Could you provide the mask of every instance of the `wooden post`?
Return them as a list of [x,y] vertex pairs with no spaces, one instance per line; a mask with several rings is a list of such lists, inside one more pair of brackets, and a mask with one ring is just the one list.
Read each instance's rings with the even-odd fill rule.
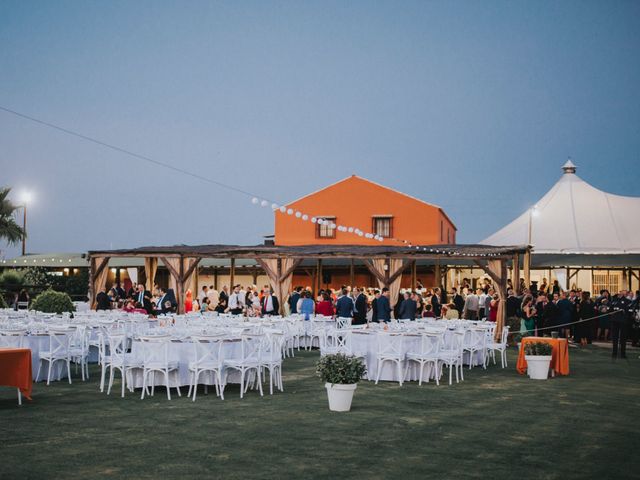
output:
[[[512,273],[512,283],[514,290],[517,294],[521,294],[519,288],[520,284],[519,281],[520,277],[519,260],[519,253],[515,253],[513,258]],[[526,285],[527,289],[530,285]]]
[[[531,254],[530,250],[527,250],[524,255],[523,266],[523,274],[526,288],[530,288],[531,284],[530,272],[531,264]],[[548,280],[550,281],[550,277]]]
[[316,294],[317,296],[318,292],[322,289],[323,274],[322,276],[322,260],[319,258],[317,261],[317,279],[318,281]]
[[231,258],[230,269],[230,286],[229,284],[230,291],[232,291],[235,285],[235,258]]
[[389,277],[390,279],[390,258],[386,256],[385,261],[385,268],[386,266],[384,273],[384,287],[389,288],[390,284]]
[[217,292],[218,290],[218,268],[216,265],[214,268],[214,288]]
[[254,267],[252,270],[252,278],[253,284],[257,286],[257,282],[258,272],[257,267]]
[[566,273],[565,290],[567,293],[570,289],[570,277],[571,277],[570,273],[570,269],[568,266],[566,269]]
[[350,285],[353,289],[354,286],[355,278],[354,266],[354,262],[353,258],[351,258],[350,263]]
[[414,292],[415,291],[417,287],[417,262],[418,261],[414,260],[411,263],[411,288]]
[[435,287],[441,288],[441,269],[440,260],[438,257],[435,267]]
[[185,286],[184,282],[185,282],[184,258],[181,255],[179,265],[179,277],[178,282],[179,298],[177,299],[178,305],[178,314],[185,314]]

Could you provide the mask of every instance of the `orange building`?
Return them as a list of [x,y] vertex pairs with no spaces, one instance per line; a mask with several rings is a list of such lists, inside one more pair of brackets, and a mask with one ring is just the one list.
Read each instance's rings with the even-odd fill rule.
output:
[[[284,246],[322,244],[380,245],[379,240],[332,228],[330,223],[383,237],[385,242],[395,245],[400,244],[392,238],[408,241],[416,245],[455,244],[456,238],[456,227],[442,208],[357,176],[353,175],[299,199],[287,205],[287,209],[293,210],[294,214],[275,212],[275,244]],[[329,225],[310,222],[313,217],[326,220]],[[307,221],[297,218],[295,212],[308,215]]]

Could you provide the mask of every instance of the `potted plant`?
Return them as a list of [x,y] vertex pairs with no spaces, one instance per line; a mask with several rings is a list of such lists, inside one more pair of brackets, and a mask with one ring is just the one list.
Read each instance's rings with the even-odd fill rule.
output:
[[364,362],[359,358],[342,354],[332,354],[321,357],[317,364],[317,374],[324,381],[328,396],[330,410],[342,412],[350,410],[353,396],[358,382],[366,372],[366,368]]
[[544,380],[548,379],[549,368],[552,357],[552,347],[550,343],[539,341],[525,343],[524,349],[525,347],[525,359],[527,363],[527,370],[528,374],[531,379]]

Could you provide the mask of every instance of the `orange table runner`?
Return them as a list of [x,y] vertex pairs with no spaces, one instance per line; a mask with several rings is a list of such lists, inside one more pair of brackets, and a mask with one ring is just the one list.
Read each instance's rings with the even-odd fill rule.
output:
[[26,348],[0,348],[0,385],[5,386],[19,388],[23,396],[31,401],[32,385],[32,359],[31,350]]
[[525,374],[527,370],[527,363],[525,359],[525,344],[533,342],[543,342],[551,344],[552,348],[552,358],[550,366],[557,374],[565,375],[569,375],[569,359],[568,340],[560,338],[557,339],[545,337],[523,337],[521,343],[517,363],[517,371],[521,374]]

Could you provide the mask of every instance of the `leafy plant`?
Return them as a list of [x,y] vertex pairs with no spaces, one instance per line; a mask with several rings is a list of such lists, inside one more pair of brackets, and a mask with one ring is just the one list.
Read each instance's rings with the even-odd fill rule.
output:
[[29,267],[24,270],[23,283],[26,285],[40,287],[49,287],[53,284],[51,276],[48,272],[44,267],[34,266],[36,267]]
[[334,354],[321,357],[316,366],[316,373],[324,382],[334,384],[352,384],[357,383],[366,372],[366,367],[362,360],[358,358],[341,354]]
[[31,305],[31,309],[34,310],[47,313],[55,313],[59,314],[65,312],[73,312],[75,308],[69,295],[65,293],[59,292],[50,289],[43,292],[35,298]]
[[10,188],[0,188],[0,240],[5,240],[9,245],[14,245],[20,242],[26,234],[22,227],[19,226],[15,219],[14,213],[21,207],[8,200],[8,197],[11,190]]
[[0,294],[0,309],[8,308],[8,306],[5,299],[3,294]]
[[23,273],[19,270],[5,270],[0,276],[0,286],[10,291],[17,291],[21,288],[24,283]]
[[530,342],[525,344],[525,354],[535,356],[548,356],[552,354],[552,345],[546,342],[536,341],[538,342]]

